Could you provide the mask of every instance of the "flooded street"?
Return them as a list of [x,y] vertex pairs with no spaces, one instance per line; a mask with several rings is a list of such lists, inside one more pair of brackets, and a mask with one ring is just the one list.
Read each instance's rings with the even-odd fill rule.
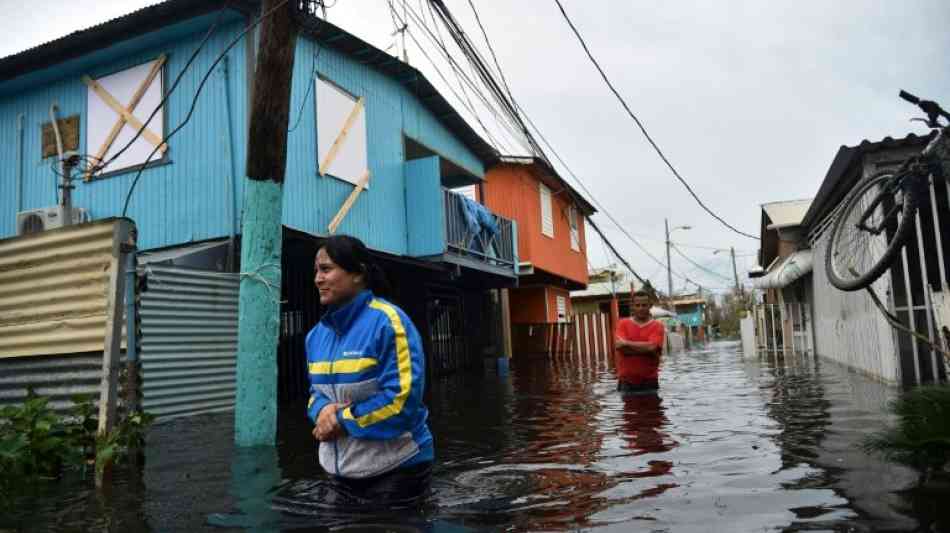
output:
[[309,426],[302,414],[284,412],[276,449],[234,451],[230,414],[204,415],[157,425],[149,434],[145,472],[142,477],[120,472],[111,493],[97,495],[88,481],[72,480],[20,504],[15,516],[3,518],[0,529],[53,530],[163,531],[312,529],[451,532],[481,530],[724,531],[944,531],[950,529],[949,495],[910,491],[916,474],[866,456],[858,447],[861,438],[884,421],[882,406],[896,392],[828,363],[804,357],[784,360],[743,359],[736,343],[722,343],[666,358],[661,377],[661,398],[619,396],[608,362],[572,359],[514,361],[509,375],[456,376],[433,382],[428,400],[437,450],[431,504],[421,512],[354,516],[330,512],[307,497],[308,480],[321,478]]

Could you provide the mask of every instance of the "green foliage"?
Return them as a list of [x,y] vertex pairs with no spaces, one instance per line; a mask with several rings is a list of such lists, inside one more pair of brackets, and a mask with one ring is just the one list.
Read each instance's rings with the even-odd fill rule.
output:
[[106,435],[98,436],[98,413],[91,397],[73,397],[73,408],[65,415],[58,414],[49,407],[49,398],[37,396],[32,389],[28,389],[26,398],[22,405],[0,408],[0,503],[4,503],[14,491],[23,485],[56,478],[69,469],[80,469],[93,462],[100,468],[109,463],[121,461],[130,451],[144,446],[145,434],[154,417],[146,413],[136,412],[120,417],[116,427]]
[[866,452],[879,454],[888,460],[912,467],[921,472],[924,480],[950,462],[950,387],[936,385],[919,387],[904,394],[890,404],[890,409],[897,417],[897,424],[867,437],[862,446]]
[[748,293],[739,294],[732,292],[722,296],[721,302],[716,302],[715,297],[711,296],[707,299],[707,323],[717,326],[721,336],[725,338],[737,338],[740,334],[740,321],[746,314],[747,310],[753,306],[754,302],[752,295]]

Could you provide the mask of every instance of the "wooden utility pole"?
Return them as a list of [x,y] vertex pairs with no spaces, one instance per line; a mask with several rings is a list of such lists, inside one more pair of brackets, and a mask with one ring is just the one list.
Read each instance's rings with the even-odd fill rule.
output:
[[263,0],[262,11],[263,17],[252,96],[248,140],[242,233],[238,355],[237,360],[237,397],[235,413],[235,443],[239,446],[275,445],[276,425],[277,368],[276,357],[279,337],[282,237],[282,186],[285,176],[290,97],[297,30],[292,14],[292,4],[286,0]]
[[730,249],[736,287],[737,295],[741,295],[743,292],[742,288],[740,284],[737,272],[735,252],[734,247],[731,247]]

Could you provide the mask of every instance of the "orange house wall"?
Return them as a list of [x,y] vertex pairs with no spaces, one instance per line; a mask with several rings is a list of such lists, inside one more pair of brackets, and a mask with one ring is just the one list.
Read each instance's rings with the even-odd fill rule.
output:
[[548,314],[548,322],[555,322],[558,320],[557,311],[557,297],[560,296],[564,297],[566,302],[566,311],[568,319],[571,316],[572,310],[569,291],[556,287],[547,287],[547,296],[549,313]]
[[586,249],[586,228],[584,216],[578,211],[579,252],[570,248],[570,228],[568,218],[569,197],[567,191],[552,189],[552,211],[554,227],[554,238],[546,236],[541,233],[541,204],[538,184],[540,180],[527,166],[500,164],[488,170],[482,188],[485,205],[494,212],[517,221],[518,231],[519,261],[530,262],[537,268],[585,285],[588,281]]
[[544,287],[535,287],[533,288],[525,288],[511,289],[509,293],[511,324],[518,324],[541,323],[549,321],[546,319],[548,311],[545,305],[546,291]]

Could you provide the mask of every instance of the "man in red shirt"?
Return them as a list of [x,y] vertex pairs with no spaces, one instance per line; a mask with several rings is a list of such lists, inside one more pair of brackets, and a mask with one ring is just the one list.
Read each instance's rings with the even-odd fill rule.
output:
[[618,390],[625,393],[656,393],[658,386],[659,363],[665,341],[665,332],[664,325],[650,316],[652,300],[650,293],[638,290],[632,294],[632,318],[621,319],[615,333],[616,350],[615,355],[618,380]]

